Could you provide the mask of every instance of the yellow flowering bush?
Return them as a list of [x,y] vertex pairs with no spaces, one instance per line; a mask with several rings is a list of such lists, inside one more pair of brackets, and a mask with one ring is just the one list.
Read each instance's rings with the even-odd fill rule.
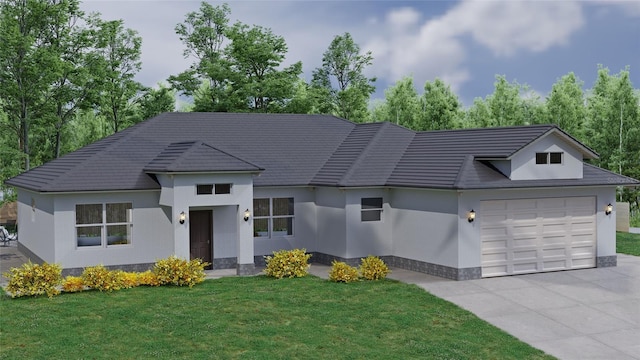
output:
[[17,268],[11,268],[11,270],[3,275],[10,280],[5,289],[13,297],[32,296],[46,294],[49,298],[60,293],[58,287],[62,281],[61,273],[63,268],[58,264],[49,264],[45,262],[41,265],[31,263],[30,261]]
[[265,256],[266,266],[265,272],[267,276],[274,277],[278,279],[286,277],[290,278],[297,277],[303,277],[307,275],[309,267],[308,261],[312,255],[306,253],[306,249],[294,249],[292,250],[286,250],[274,251],[272,256]]
[[157,276],[151,270],[147,270],[147,271],[139,273],[137,273],[137,283],[141,286],[158,286],[161,284],[160,283]]
[[361,259],[361,264],[359,268],[360,274],[361,277],[367,280],[375,280],[384,279],[390,271],[388,267],[383,260],[375,256],[370,256]]
[[81,276],[83,283],[88,287],[102,291],[108,291],[119,290],[124,287],[120,274],[122,271],[118,270],[110,271],[102,265],[93,266],[85,268]]
[[329,273],[329,280],[335,282],[342,282],[347,283],[351,282],[358,281],[359,278],[358,273],[358,269],[349,265],[344,262],[334,260],[332,263],[332,266]]
[[118,278],[118,282],[122,284],[122,288],[130,288],[139,286],[139,280],[138,273],[133,272],[117,271],[116,270],[116,275]]
[[63,280],[62,285],[62,290],[65,292],[79,292],[84,290],[85,286],[81,277],[72,276],[68,276]]
[[210,265],[210,263],[204,262],[200,259],[195,259],[188,261],[172,255],[168,258],[157,261],[152,271],[156,276],[160,285],[170,284],[180,286],[188,285],[190,287],[205,280],[205,276],[204,267]]

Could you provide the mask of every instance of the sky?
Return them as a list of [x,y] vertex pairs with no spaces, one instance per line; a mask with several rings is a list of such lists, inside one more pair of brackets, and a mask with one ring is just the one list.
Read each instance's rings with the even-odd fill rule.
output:
[[[437,77],[449,84],[467,107],[477,97],[483,98],[492,93],[496,74],[505,75],[507,80],[525,84],[543,98],[549,93],[553,84],[566,73],[573,72],[583,81],[585,90],[593,87],[599,63],[615,74],[629,65],[634,88],[640,88],[640,0],[541,1],[494,0],[462,1],[297,1],[271,0],[267,1],[227,1],[231,9],[230,23],[240,22],[268,28],[285,39],[289,49],[284,66],[302,60],[304,79],[310,80],[312,71],[321,65],[323,54],[335,36],[349,32],[363,51],[372,51],[373,63],[366,71],[367,76],[376,77],[374,99],[384,99],[384,90],[405,76],[411,76],[420,95],[426,81],[432,81]],[[99,12],[105,20],[123,19],[126,27],[136,30],[142,38],[142,68],[136,79],[146,86],[155,86],[171,75],[177,74],[188,68],[194,60],[183,58],[184,47],[173,28],[183,21],[187,13],[198,10],[201,1],[169,1],[147,0],[120,1],[108,0],[84,0],[81,7],[86,12]],[[223,3],[210,1],[215,6]]]

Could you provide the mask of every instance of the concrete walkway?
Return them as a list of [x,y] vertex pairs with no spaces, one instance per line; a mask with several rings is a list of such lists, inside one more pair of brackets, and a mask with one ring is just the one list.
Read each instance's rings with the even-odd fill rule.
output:
[[[389,278],[416,285],[439,297],[452,302],[474,313],[479,317],[531,345],[561,359],[640,359],[640,257],[618,254],[618,267],[579,270],[461,281],[455,281],[401,269],[393,269]],[[20,266],[26,259],[13,245],[0,248],[0,269],[3,273],[13,266]],[[309,273],[327,279],[330,267],[313,263]],[[207,271],[207,278],[217,278],[235,275],[235,269]],[[0,285],[6,285],[6,278],[0,278]]]
[[633,228],[633,227],[629,229],[629,232],[632,233],[636,234],[640,234],[640,228]]

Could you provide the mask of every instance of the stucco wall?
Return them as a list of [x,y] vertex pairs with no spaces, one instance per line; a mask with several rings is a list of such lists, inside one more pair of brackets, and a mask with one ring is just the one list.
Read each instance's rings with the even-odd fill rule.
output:
[[[583,162],[582,154],[557,136],[553,134],[540,139],[529,145],[514,155],[511,161],[511,180],[517,180],[558,179],[575,179],[583,177]],[[563,152],[563,164],[536,164],[536,152]]]
[[[389,204],[389,190],[383,189],[351,189],[345,191],[346,199],[346,251],[343,257],[348,258],[352,258],[365,257],[369,255],[374,255],[379,256],[392,254],[392,210]],[[383,208],[380,221],[361,221],[361,198],[377,198],[380,197],[383,199]]]
[[335,188],[330,188],[318,187],[316,190],[317,218],[317,238],[315,251],[335,256],[346,257],[346,234],[347,230],[345,205],[346,203],[346,196],[345,191]]
[[[55,255],[55,262],[59,263],[65,268],[76,268],[101,264],[106,265],[113,265],[150,263],[173,254],[173,245],[171,229],[171,221],[164,210],[158,206],[159,191],[147,191],[145,192],[83,193],[75,194],[61,194],[55,195]],[[75,204],[108,203],[115,202],[132,202],[132,239],[131,244],[106,247],[77,247],[75,225]]]
[[390,223],[392,227],[393,245],[392,255],[425,262],[452,267],[459,267],[458,251],[458,201],[456,192],[452,191],[423,190],[419,189],[392,189],[391,194],[392,214]]
[[240,225],[237,219],[237,215],[240,209],[236,206],[221,206],[213,208],[213,258],[224,258],[237,257],[238,227]]
[[[615,204],[615,187],[584,187],[579,188],[529,189],[513,189],[470,191],[461,192],[459,198],[459,223],[458,228],[460,236],[460,256],[459,261],[460,267],[481,267],[481,254],[480,231],[482,220],[482,214],[480,210],[480,200],[504,200],[524,198],[548,198],[596,196],[596,226],[597,242],[596,257],[612,256],[616,254],[615,225],[615,210],[610,216],[604,213],[606,205],[610,203]],[[467,222],[467,212],[472,209],[476,210],[476,220],[472,223]]]
[[293,236],[287,236],[257,237],[254,240],[255,255],[271,255],[273,251],[284,249],[304,248],[310,252],[315,251],[316,241],[316,210],[315,201],[316,193],[314,189],[309,187],[279,188],[275,187],[259,187],[254,189],[254,198],[283,198],[294,197],[294,213]]
[[54,219],[54,203],[52,195],[43,195],[25,190],[18,189],[18,202],[17,206],[19,242],[27,248],[41,259],[47,262],[55,262],[55,239],[54,234],[55,230]]

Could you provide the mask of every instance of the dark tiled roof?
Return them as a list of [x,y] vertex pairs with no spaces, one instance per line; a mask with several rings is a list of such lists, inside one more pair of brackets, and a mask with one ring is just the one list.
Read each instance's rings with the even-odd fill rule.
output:
[[189,142],[171,143],[143,169],[147,172],[250,172],[254,172],[264,170],[258,166],[217,149],[201,141],[187,141]]
[[36,191],[51,192],[160,189],[150,172],[173,172],[262,171],[254,180],[254,186],[300,186],[315,185],[345,187],[390,186],[465,189],[512,187],[601,185],[608,184],[639,184],[635,181],[585,164],[584,179],[570,180],[511,181],[482,160],[493,158],[507,158],[527,145],[551,132],[557,133],[589,158],[598,156],[553,125],[446,131],[416,132],[388,123],[356,124],[331,116],[319,115],[203,113],[165,113],[8,180],[6,184]]

